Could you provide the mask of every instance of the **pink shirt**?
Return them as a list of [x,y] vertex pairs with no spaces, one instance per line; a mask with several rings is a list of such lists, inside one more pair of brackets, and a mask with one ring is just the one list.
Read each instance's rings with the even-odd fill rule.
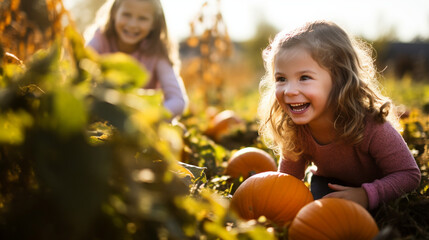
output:
[[287,156],[281,159],[279,165],[279,171],[293,175],[300,179],[303,179],[306,167],[306,160],[309,159],[318,167],[315,175],[335,178],[345,182],[354,187],[363,187],[368,196],[369,205],[369,209],[373,209],[378,206],[380,202],[385,202],[396,198],[417,188],[420,182],[421,174],[415,160],[401,135],[387,122],[381,124],[377,123],[373,120],[369,120],[366,125],[363,140],[355,146],[347,145],[343,142],[338,141],[325,145],[319,145],[313,138],[307,128],[304,139],[309,142],[310,154],[295,162],[287,160]]
[[[182,114],[188,102],[188,98],[186,92],[183,81],[175,72],[170,63],[165,59],[154,57],[150,57],[143,55],[139,49],[130,55],[140,62],[150,75],[150,79],[144,88],[149,89],[162,89],[164,97],[164,106],[175,116]],[[115,41],[109,39],[98,30],[97,30],[91,40],[89,41],[88,46],[90,46],[100,54],[114,53],[119,51],[116,45]]]

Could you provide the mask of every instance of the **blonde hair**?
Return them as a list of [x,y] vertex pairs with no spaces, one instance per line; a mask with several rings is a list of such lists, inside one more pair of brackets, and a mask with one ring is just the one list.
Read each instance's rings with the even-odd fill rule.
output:
[[[140,49],[145,55],[162,57],[168,60],[173,65],[179,65],[178,50],[169,35],[164,12],[160,0],[139,0],[149,2],[154,6],[155,12],[152,32],[145,38],[146,43],[144,49]],[[87,41],[90,40],[97,29],[109,39],[118,37],[115,28],[115,19],[114,17],[119,7],[125,0],[107,0],[100,8],[96,15],[95,22],[85,30],[84,36]]]
[[274,62],[279,51],[299,46],[309,51],[313,59],[321,66],[330,72],[333,84],[328,101],[328,105],[333,107],[335,119],[334,126],[340,139],[352,144],[357,144],[363,139],[365,120],[367,116],[374,118],[378,122],[383,122],[388,119],[395,128],[399,126],[398,120],[392,113],[390,99],[382,95],[379,88],[376,71],[371,54],[370,46],[348,36],[346,32],[334,23],[323,21],[309,22],[300,28],[290,32],[283,31],[277,34],[267,47],[263,51],[263,56],[266,72],[260,83],[261,98],[258,111],[260,119],[260,127],[259,132],[268,145],[279,154],[287,154],[289,158],[296,159],[306,151],[306,144],[303,140],[304,126],[294,124],[292,120],[283,110],[275,98]]

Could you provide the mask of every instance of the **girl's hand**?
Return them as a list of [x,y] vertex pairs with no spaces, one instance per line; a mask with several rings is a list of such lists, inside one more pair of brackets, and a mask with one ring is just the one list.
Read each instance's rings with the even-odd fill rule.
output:
[[336,184],[331,184],[329,183],[328,185],[331,189],[337,191],[328,194],[323,197],[324,198],[340,198],[353,201],[359,204],[365,208],[366,210],[368,207],[368,198],[366,192],[363,188],[359,187],[358,188],[352,187],[348,187]]

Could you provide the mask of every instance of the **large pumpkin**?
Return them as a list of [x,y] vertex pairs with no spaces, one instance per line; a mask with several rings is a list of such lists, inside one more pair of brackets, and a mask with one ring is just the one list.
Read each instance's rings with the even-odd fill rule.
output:
[[254,175],[245,180],[237,189],[231,199],[231,208],[236,211],[238,215],[247,220],[253,219],[257,219],[261,216],[265,216],[269,220],[277,225],[282,226],[291,221],[302,207],[313,200],[313,196],[305,184],[300,180],[291,175],[278,172],[263,172]]
[[276,162],[272,156],[266,152],[260,149],[253,147],[247,147],[239,150],[232,154],[232,155],[229,159],[225,170],[225,174],[230,176],[234,178],[237,178],[241,176],[245,179],[254,174],[267,171],[276,171],[277,167]]
[[359,240],[373,239],[378,234],[379,230],[372,216],[360,205],[354,202],[347,200],[335,198],[322,198],[324,199],[317,200],[305,206],[299,211],[289,228],[288,235],[289,235],[288,240],[346,240]]

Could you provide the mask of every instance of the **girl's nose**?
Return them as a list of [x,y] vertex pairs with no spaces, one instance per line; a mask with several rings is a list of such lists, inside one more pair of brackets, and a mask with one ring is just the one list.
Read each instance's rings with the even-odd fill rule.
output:
[[138,20],[134,18],[132,18],[128,21],[128,25],[130,26],[134,26],[132,27],[137,26],[138,22]]
[[296,84],[288,84],[288,86],[285,86],[284,90],[284,94],[287,96],[295,96],[299,94],[299,90],[297,86],[294,85]]

